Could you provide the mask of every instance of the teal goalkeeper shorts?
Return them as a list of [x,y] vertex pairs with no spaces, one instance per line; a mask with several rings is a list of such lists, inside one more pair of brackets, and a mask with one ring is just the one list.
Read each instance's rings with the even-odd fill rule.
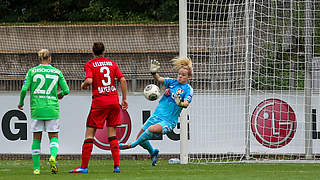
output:
[[151,125],[160,124],[162,127],[162,134],[166,134],[170,132],[175,128],[176,124],[176,123],[165,121],[156,116],[151,115],[148,119],[142,127],[142,128],[144,131],[150,127]]

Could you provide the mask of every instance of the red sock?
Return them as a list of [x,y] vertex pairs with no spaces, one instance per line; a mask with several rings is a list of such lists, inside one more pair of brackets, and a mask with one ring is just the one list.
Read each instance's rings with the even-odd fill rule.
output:
[[119,166],[120,157],[119,152],[119,147],[118,138],[117,140],[116,136],[111,136],[113,137],[109,137],[108,140],[110,144],[110,148],[112,153],[112,155],[114,162],[114,166]]
[[85,139],[82,147],[82,161],[81,168],[87,168],[88,166],[88,165],[90,158],[93,147],[93,139],[89,138],[91,139]]

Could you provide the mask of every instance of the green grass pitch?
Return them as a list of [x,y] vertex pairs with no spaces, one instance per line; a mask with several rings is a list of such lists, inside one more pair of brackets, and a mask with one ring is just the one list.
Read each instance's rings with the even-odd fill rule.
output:
[[124,160],[120,161],[122,173],[118,174],[112,173],[113,167],[113,161],[107,160],[91,160],[89,166],[89,174],[71,174],[67,171],[79,165],[81,161],[59,160],[59,170],[58,174],[50,174],[48,162],[41,159],[41,174],[37,176],[33,175],[33,166],[31,160],[18,160],[14,161],[0,160],[0,180],[27,180],[31,179],[46,180],[71,180],[75,179],[80,180],[110,180],[114,179],[121,180],[142,180],[146,179],[161,180],[174,180],[178,179],[183,180],[202,180],[206,179],[215,180],[265,180],[309,180],[320,179],[320,164],[285,164],[281,163],[277,164],[249,163],[225,164],[189,164],[185,165],[175,164],[168,164],[168,160],[160,160],[157,166],[153,167],[152,168],[150,160]]

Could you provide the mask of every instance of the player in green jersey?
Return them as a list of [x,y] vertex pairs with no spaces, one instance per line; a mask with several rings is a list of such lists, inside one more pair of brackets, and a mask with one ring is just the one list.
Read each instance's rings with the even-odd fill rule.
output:
[[[24,99],[26,95],[28,89],[30,88],[30,92],[31,126],[31,130],[33,133],[32,156],[34,164],[34,171],[33,173],[37,175],[40,174],[40,169],[39,165],[40,161],[40,147],[42,135],[42,131],[47,131],[50,141],[50,150],[51,154],[49,161],[51,168],[51,173],[56,173],[58,170],[56,160],[57,153],[59,148],[58,133],[60,129],[59,108],[59,103],[58,99],[62,99],[65,95],[69,94],[70,90],[62,73],[59,69],[52,67],[50,64],[52,60],[49,51],[46,49],[41,49],[38,53],[40,63],[41,64],[28,70],[25,80],[24,84],[22,87],[20,95],[20,100],[18,106],[19,109],[22,110],[24,105]],[[58,86],[63,90],[59,93],[57,93]]]

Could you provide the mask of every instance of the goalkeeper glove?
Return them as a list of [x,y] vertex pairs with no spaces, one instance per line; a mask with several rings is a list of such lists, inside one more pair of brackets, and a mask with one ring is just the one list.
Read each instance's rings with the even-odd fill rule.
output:
[[156,74],[156,73],[160,67],[160,63],[156,60],[151,60],[150,66],[150,70],[151,74]]
[[180,95],[176,95],[176,93],[174,96],[175,102],[178,106],[183,107],[184,104],[181,98],[180,99]]

